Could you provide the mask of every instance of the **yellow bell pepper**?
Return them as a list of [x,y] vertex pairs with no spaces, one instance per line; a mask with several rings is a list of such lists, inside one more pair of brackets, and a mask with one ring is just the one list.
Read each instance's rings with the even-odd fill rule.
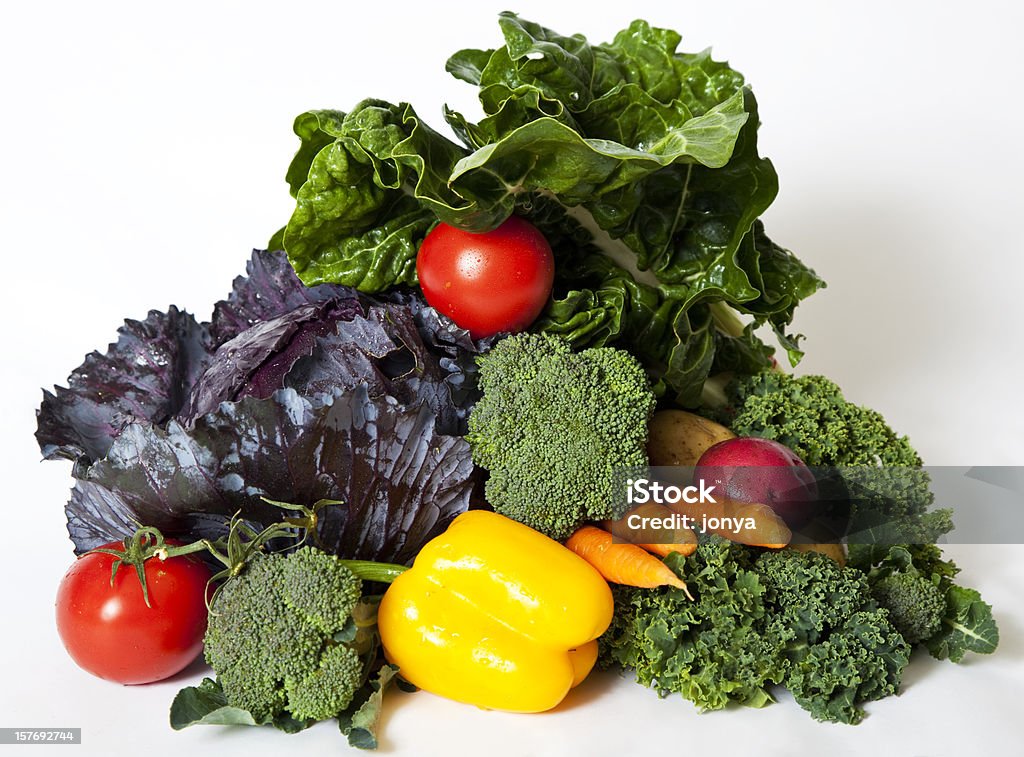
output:
[[445,533],[430,541],[420,552],[411,568],[394,581],[379,606],[378,625],[387,658],[399,667],[402,676],[421,689],[482,708],[521,712],[541,712],[555,707],[589,673],[597,658],[597,639],[612,621],[613,599],[606,581],[585,561],[549,537],[496,513],[475,509],[457,517]]

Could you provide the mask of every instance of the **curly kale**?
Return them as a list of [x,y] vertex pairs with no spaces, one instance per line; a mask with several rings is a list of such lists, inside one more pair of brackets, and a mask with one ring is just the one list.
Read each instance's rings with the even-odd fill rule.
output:
[[661,697],[675,692],[695,703],[703,711],[723,708],[731,701],[758,708],[772,701],[770,686],[783,680],[786,668],[781,640],[765,633],[767,616],[764,585],[752,567],[745,548],[727,541],[714,538],[700,545],[695,555],[685,559],[674,553],[665,561],[686,580],[697,601],[691,602],[680,589],[668,588],[649,590],[618,586],[614,588],[616,613],[611,628],[599,639],[602,666],[618,665],[635,671],[639,683],[655,688]]
[[859,703],[880,699],[898,693],[903,670],[909,661],[910,648],[900,634],[886,619],[885,610],[857,611],[821,643],[809,648],[806,655],[792,666],[785,682],[799,704],[818,720],[856,724],[865,717]]
[[321,720],[335,717],[348,706],[365,679],[372,640],[357,631],[353,614],[361,597],[361,581],[335,557],[306,546],[289,555],[276,554],[254,558],[240,575],[228,581],[214,599],[205,639],[205,657],[217,675],[228,704],[250,713],[255,721],[264,722],[286,715],[299,720]]
[[776,440],[793,449],[810,467],[839,468],[852,498],[851,530],[864,533],[863,540],[874,541],[928,543],[952,529],[949,510],[928,511],[934,501],[928,473],[922,468],[921,458],[905,436],[898,435],[877,411],[846,401],[838,385],[823,376],[792,376],[777,372],[764,372],[732,381],[726,389],[726,405],[710,414],[740,436],[754,436]]
[[756,560],[754,566],[765,589],[767,600],[776,611],[769,622],[777,628],[777,634],[786,637],[788,646],[815,644],[826,636],[869,602],[867,577],[859,571],[842,567],[829,557],[817,552],[809,552],[798,558],[793,550],[780,550],[762,553]]
[[656,401],[641,365],[626,351],[604,347],[574,353],[562,339],[545,335],[521,334],[504,339],[479,360],[479,384],[484,394],[470,415],[468,437],[474,461],[490,473],[486,486],[486,498],[495,510],[557,539],[564,539],[586,521],[618,516],[612,492],[614,469],[647,465],[647,426]]
[[730,702],[759,707],[773,701],[771,689],[779,683],[792,690],[798,702],[817,719],[856,724],[864,716],[859,704],[897,692],[910,648],[871,596],[867,578],[860,570],[841,567],[824,555],[786,550],[765,553],[712,536],[689,558],[672,555],[665,561],[686,579],[697,600],[691,603],[680,590],[666,588],[652,590],[616,587],[616,613],[611,627],[600,640],[601,664],[635,670],[638,682],[656,689],[661,696],[677,692],[704,710],[720,709]]

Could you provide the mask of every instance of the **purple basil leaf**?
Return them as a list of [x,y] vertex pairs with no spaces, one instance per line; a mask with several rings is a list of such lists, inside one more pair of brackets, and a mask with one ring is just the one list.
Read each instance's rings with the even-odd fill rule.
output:
[[232,291],[227,300],[216,303],[210,328],[216,347],[221,345],[258,323],[272,320],[305,305],[315,305],[331,302],[349,309],[350,318],[363,312],[358,293],[352,288],[329,284],[307,287],[298,279],[284,252],[276,251],[254,250],[246,269],[247,275],[235,278]]
[[[189,538],[195,515],[229,516],[239,510],[247,520],[264,525],[281,520],[281,511],[260,501],[261,496],[310,506],[320,499],[337,499],[348,503],[323,512],[321,532],[325,547],[344,557],[407,562],[425,542],[442,531],[455,516],[467,509],[474,471],[467,443],[461,438],[442,435],[436,432],[433,412],[425,405],[407,409],[388,397],[372,398],[363,384],[343,396],[322,398],[316,404],[287,388],[266,399],[248,398],[222,406],[197,420],[192,430],[172,421],[163,429],[147,424],[129,425],[115,442],[107,458],[91,467],[88,481],[108,491],[111,499],[140,523],[161,524],[167,534]],[[69,506],[69,518],[76,517],[74,498]]]
[[167,313],[151,311],[145,321],[128,320],[119,330],[119,339],[102,354],[93,351],[68,378],[68,387],[55,387],[53,393],[44,390],[44,398],[37,415],[37,440],[45,459],[65,458],[75,460],[85,457],[89,461],[102,458],[121,429],[131,421],[145,421],[160,424],[177,413],[187,398],[192,386],[206,368],[212,349],[206,326],[197,323],[191,315],[172,306]]

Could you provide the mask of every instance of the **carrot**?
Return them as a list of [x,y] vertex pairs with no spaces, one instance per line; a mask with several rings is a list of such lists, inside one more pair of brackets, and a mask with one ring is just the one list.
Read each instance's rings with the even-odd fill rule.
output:
[[643,588],[653,588],[661,586],[671,586],[681,589],[692,600],[686,584],[662,561],[635,544],[627,543],[615,543],[612,534],[594,526],[583,526],[571,535],[566,543],[567,547],[588,562],[608,581]]
[[659,528],[649,527],[630,527],[630,515],[648,519],[659,518],[665,523],[670,523],[675,514],[672,509],[662,504],[650,502],[635,506],[624,517],[617,520],[606,520],[602,522],[602,527],[620,539],[635,544],[660,557],[664,557],[674,552],[688,557],[697,550],[697,537],[692,529],[664,527]]
[[661,558],[667,557],[670,554],[677,553],[684,557],[691,555],[695,552],[698,546],[696,534],[690,530],[689,533],[693,535],[693,541],[672,543],[650,543],[638,544],[641,548]]

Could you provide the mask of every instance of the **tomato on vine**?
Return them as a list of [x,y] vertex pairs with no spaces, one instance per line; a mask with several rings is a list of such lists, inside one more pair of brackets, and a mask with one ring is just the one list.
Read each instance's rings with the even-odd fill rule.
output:
[[143,529],[124,541],[109,543],[78,558],[61,581],[57,594],[56,615],[58,633],[70,656],[80,667],[96,676],[123,684],[144,684],[168,678],[187,666],[201,653],[207,618],[207,590],[212,571],[197,557],[187,554],[172,556],[178,544],[166,541],[154,529]]

